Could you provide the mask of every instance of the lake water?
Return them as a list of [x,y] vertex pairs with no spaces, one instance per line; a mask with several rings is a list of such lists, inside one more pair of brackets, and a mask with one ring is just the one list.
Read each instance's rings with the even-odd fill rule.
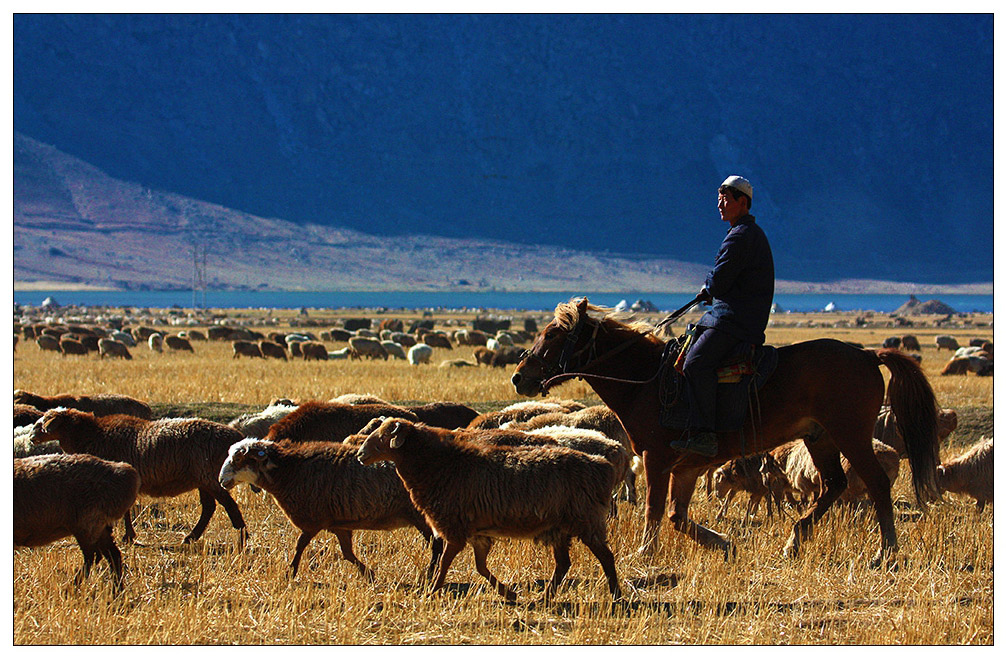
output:
[[[207,291],[193,296],[192,291],[27,291],[14,293],[14,302],[23,305],[39,306],[48,296],[61,305],[102,306],[148,308],[192,307],[213,308],[299,308],[481,309],[552,311],[557,304],[585,293],[564,292],[297,292]],[[905,294],[776,294],[775,301],[784,311],[805,312],[821,311],[831,302],[838,311],[861,311],[892,312],[909,300]],[[662,311],[672,311],[690,301],[694,295],[683,293],[586,293],[592,303],[612,307],[624,299],[630,304],[639,299],[650,301]],[[993,312],[993,295],[916,295],[921,301],[937,298],[958,312]]]

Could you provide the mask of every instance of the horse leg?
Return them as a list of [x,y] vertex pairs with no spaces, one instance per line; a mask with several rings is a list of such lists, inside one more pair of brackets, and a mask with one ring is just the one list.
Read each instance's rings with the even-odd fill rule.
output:
[[794,524],[791,536],[784,548],[784,555],[795,558],[798,553],[801,541],[809,539],[813,526],[828,510],[834,502],[847,487],[847,481],[841,465],[839,451],[832,441],[822,431],[817,433],[815,439],[805,439],[805,443],[815,466],[821,475],[824,492],[814,501],[806,514]]
[[702,471],[690,469],[686,471],[671,472],[670,481],[670,498],[671,506],[670,519],[675,529],[687,535],[701,545],[723,550],[728,559],[735,552],[732,544],[726,537],[691,520],[688,516],[687,511],[698,477]]
[[670,474],[663,472],[667,461],[654,456],[653,451],[645,451],[643,459],[646,478],[646,501],[644,534],[642,543],[637,552],[638,555],[652,556],[657,551],[657,543],[661,522],[666,506]]
[[874,505],[881,533],[881,546],[871,563],[871,568],[880,568],[897,552],[898,544],[894,521],[893,505],[891,499],[891,482],[877,459],[872,447],[872,441],[864,446],[857,445],[853,448],[844,448],[843,453],[856,473],[862,480]]
[[716,517],[716,520],[721,520],[725,515],[730,502],[731,502],[736,493],[733,489],[727,492],[720,509]]

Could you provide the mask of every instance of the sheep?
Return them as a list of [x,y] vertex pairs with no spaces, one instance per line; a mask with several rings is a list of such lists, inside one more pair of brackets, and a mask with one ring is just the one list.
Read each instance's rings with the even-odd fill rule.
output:
[[957,340],[953,336],[947,335],[937,335],[935,338],[936,347],[938,352],[943,349],[947,349],[951,351],[956,351],[960,347]]
[[[896,418],[889,406],[883,406],[879,414],[874,429],[873,438],[894,448],[902,459],[908,457],[904,442],[899,430]],[[937,416],[937,426],[938,440],[943,442],[958,426],[958,417],[956,411],[952,409],[941,409]]]
[[567,412],[578,411],[586,407],[582,404],[571,400],[533,401],[514,403],[498,411],[484,413],[472,420],[468,427],[473,428],[498,428],[506,423],[521,422],[526,421],[535,416],[547,413],[558,412]]
[[[769,453],[783,470],[792,489],[802,494],[805,499],[816,499],[820,494],[822,484],[820,474],[814,464],[803,440],[795,440],[777,447]],[[900,459],[895,449],[873,438],[872,446],[878,461],[893,485],[899,473]],[[855,502],[866,493],[866,486],[843,454],[840,461],[847,481],[847,487],[838,500],[847,503]]]
[[760,502],[764,497],[768,517],[772,517],[772,506],[774,501],[778,512],[782,513],[781,501],[788,489],[785,474],[777,462],[765,453],[760,453],[730,460],[717,468],[712,475],[712,481],[716,496],[724,500],[716,519],[720,519],[724,517],[730,502],[738,492],[747,492],[750,496],[745,514],[745,519],[756,513]]
[[917,337],[913,335],[903,335],[901,339],[902,348],[907,351],[921,352],[921,347]]
[[175,351],[186,351],[194,353],[194,349],[189,341],[176,335],[170,335],[170,334],[164,337],[164,345],[169,349]]
[[[597,430],[610,439],[619,442],[630,456],[634,455],[632,445],[625,430],[617,416],[610,408],[602,404],[568,412],[557,411],[537,415],[525,421],[504,423],[503,427],[525,431],[528,431],[551,425],[558,425]],[[622,490],[625,500],[633,505],[637,505],[636,486],[636,478],[642,461],[633,456],[633,466],[625,472]],[[560,403],[572,407],[580,404],[573,401],[560,401]]]
[[397,416],[417,421],[419,417],[402,407],[380,404],[348,404],[306,401],[295,410],[274,424],[263,438],[275,441],[286,439],[297,442],[320,441],[341,442],[347,436],[357,432],[372,419],[384,416]]
[[20,404],[29,405],[43,412],[52,409],[61,407],[75,409],[92,413],[97,416],[120,414],[130,415],[145,419],[152,419],[152,410],[148,404],[138,399],[123,395],[115,394],[100,394],[92,396],[76,396],[68,394],[61,394],[53,396],[42,396],[19,389],[14,391],[14,404]]
[[348,360],[351,356],[351,350],[348,346],[338,350],[328,351],[328,360]]
[[31,405],[25,404],[15,403],[13,408],[14,426],[19,427],[29,425],[33,423],[43,415],[42,411]]
[[111,339],[104,338],[99,340],[99,358],[104,358],[105,356],[122,358],[130,361],[132,357],[125,344]]
[[478,346],[473,350],[473,355],[477,363],[480,364],[491,365],[495,352],[484,346]]
[[131,333],[124,331],[113,331],[106,337],[115,340],[124,344],[128,347],[136,347],[136,341]]
[[[71,454],[86,453],[105,459],[127,462],[139,472],[141,480],[140,493],[153,497],[172,497],[198,488],[202,511],[199,520],[184,540],[186,544],[195,541],[202,535],[212,516],[218,501],[223,505],[234,528],[239,531],[239,547],[243,547],[247,534],[244,520],[236,503],[220,485],[216,477],[231,445],[244,438],[236,429],[204,419],[165,419],[153,421],[122,415],[97,417],[92,414],[72,409],[47,411],[41,422],[41,439],[58,440],[63,451]],[[128,511],[124,516],[125,540],[131,542],[136,536]]]
[[286,349],[282,343],[267,340],[262,340],[257,343],[260,353],[263,358],[275,358],[287,361]]
[[433,555],[426,576],[431,577],[442,551],[442,541],[434,541],[431,529],[412,503],[393,466],[387,464],[364,466],[356,459],[358,446],[327,442],[291,443],[257,439],[246,439],[231,446],[228,456],[219,473],[219,483],[228,490],[242,481],[260,487],[272,494],[291,522],[301,531],[290,567],[292,577],[296,576],[303,551],[314,536],[323,530],[329,530],[338,538],[343,558],[355,566],[367,580],[373,580],[373,571],[357,558],[352,547],[352,530],[391,530],[408,526],[415,527],[433,547]]
[[460,329],[455,334],[455,339],[459,346],[461,345],[480,346],[484,347],[489,337],[485,332],[473,329]]
[[140,475],[129,463],[105,460],[89,455],[54,454],[14,459],[13,508],[13,533],[15,546],[41,546],[69,536],[75,537],[85,561],[75,580],[77,586],[87,577],[96,558],[103,558],[108,562],[112,575],[113,591],[121,592],[123,579],[121,555],[112,537],[112,526],[125,515],[135,502],[140,485]]
[[301,353],[304,360],[317,360],[328,361],[328,354],[327,349],[323,343],[314,341],[306,341],[300,343]]
[[244,414],[233,419],[227,425],[239,431],[246,437],[263,437],[274,424],[294,411],[298,405],[285,400],[280,403],[272,403],[260,412]]
[[238,358],[241,356],[245,356],[253,358],[264,358],[259,345],[253,342],[245,340],[234,340],[232,343],[233,354],[232,359]]
[[490,366],[495,367],[503,367],[509,365],[515,365],[521,362],[524,354],[525,350],[515,346],[501,346],[495,350]]
[[388,360],[388,353],[378,340],[373,338],[357,336],[354,336],[349,339],[349,345],[352,351],[361,356],[365,356],[370,359],[378,359]]
[[331,399],[327,402],[333,403],[350,404],[380,404],[391,405],[391,403],[373,394],[364,394],[346,393]]
[[423,343],[418,343],[408,349],[407,356],[408,360],[411,365],[429,364],[431,361],[433,353],[433,348]]
[[964,493],[976,499],[976,509],[979,514],[984,510],[985,504],[994,500],[993,490],[994,472],[993,439],[989,438],[976,444],[963,454],[943,463],[937,468],[936,479],[941,492]]
[[478,415],[477,411],[464,404],[451,402],[433,402],[428,404],[405,407],[411,412],[415,414],[419,421],[429,425],[447,429],[456,429],[466,427]]
[[391,340],[382,340],[381,343],[388,355],[396,359],[407,360],[407,356],[403,346]]
[[900,349],[902,342],[901,338],[897,336],[893,336],[885,339],[882,344],[882,348],[889,348]]
[[978,376],[991,376],[993,373],[994,365],[992,360],[980,354],[957,358],[953,358],[945,365],[940,374],[944,376],[949,375],[966,375],[969,371],[974,373]]
[[64,356],[69,355],[86,355],[88,352],[87,348],[79,341],[65,336],[60,339],[59,344],[60,350]]
[[468,541],[473,545],[476,569],[505,599],[516,600],[516,592],[500,582],[489,572],[486,561],[493,536],[530,538],[552,546],[555,568],[546,590],[546,598],[553,596],[570,566],[569,551],[571,537],[577,536],[601,563],[613,599],[622,598],[613,556],[607,543],[606,518],[609,495],[616,481],[614,469],[605,459],[560,446],[510,447],[491,446],[477,441],[463,442],[455,440],[456,431],[434,428],[400,419],[388,419],[367,436],[357,455],[362,464],[392,461],[412,500],[445,545],[431,590],[436,591],[442,586],[451,562]]
[[47,441],[36,443],[35,439],[41,431],[37,420],[35,422],[14,428],[14,441],[13,454],[14,458],[19,458],[38,455],[63,453],[57,441]]
[[154,352],[163,353],[163,342],[164,338],[162,334],[158,333],[154,333],[149,336],[147,340],[149,349]]
[[36,337],[35,341],[41,351],[52,351],[59,352],[60,350],[58,338],[48,335],[43,334]]
[[440,368],[454,368],[473,367],[477,367],[477,363],[460,358],[456,359],[447,359],[442,361],[439,365]]
[[416,338],[410,334],[402,332],[392,332],[389,339],[403,346],[403,348],[409,348],[417,344]]
[[422,335],[422,342],[431,347],[452,350],[453,348],[449,339],[444,333],[438,332],[430,332]]
[[207,337],[201,332],[197,330],[190,330],[186,331],[181,331],[178,335],[191,341],[206,341]]

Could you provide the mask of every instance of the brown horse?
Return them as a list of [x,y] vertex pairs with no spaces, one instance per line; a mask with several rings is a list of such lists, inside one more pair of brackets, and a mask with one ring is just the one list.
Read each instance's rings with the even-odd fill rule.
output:
[[543,394],[558,381],[575,377],[584,378],[620,419],[636,453],[643,457],[647,483],[646,523],[641,554],[654,552],[669,488],[671,501],[670,518],[674,528],[702,544],[734,553],[729,539],[688,519],[687,510],[698,476],[710,467],[744,455],[766,451],[785,442],[802,437],[822,478],[824,492],[806,514],[796,522],[784,552],[795,556],[801,540],[809,538],[813,526],[848,485],[839,458],[843,454],[863,480],[874,504],[881,533],[881,546],[872,564],[879,567],[898,549],[889,480],[872,450],[872,433],[885,393],[881,364],[892,372],[888,396],[906,443],[916,497],[920,504],[940,497],[934,477],[938,463],[937,404],[931,387],[915,361],[895,350],[866,350],[832,339],[812,340],[778,348],[778,366],[758,395],[759,419],[747,419],[743,431],[720,434],[718,455],[710,458],[674,450],[668,444],[683,432],[660,426],[659,371],[664,344],[645,323],[626,324],[613,317],[609,310],[589,305],[585,299],[557,305],[554,319],[541,331],[511,377],[517,393],[528,396]]

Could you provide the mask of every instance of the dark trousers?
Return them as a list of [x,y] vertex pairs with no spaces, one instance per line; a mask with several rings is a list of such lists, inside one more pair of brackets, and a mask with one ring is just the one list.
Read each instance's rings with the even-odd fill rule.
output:
[[715,430],[717,377],[716,370],[741,341],[725,332],[710,327],[700,328],[700,333],[686,355],[683,370],[690,402],[690,419],[689,426],[697,430]]

